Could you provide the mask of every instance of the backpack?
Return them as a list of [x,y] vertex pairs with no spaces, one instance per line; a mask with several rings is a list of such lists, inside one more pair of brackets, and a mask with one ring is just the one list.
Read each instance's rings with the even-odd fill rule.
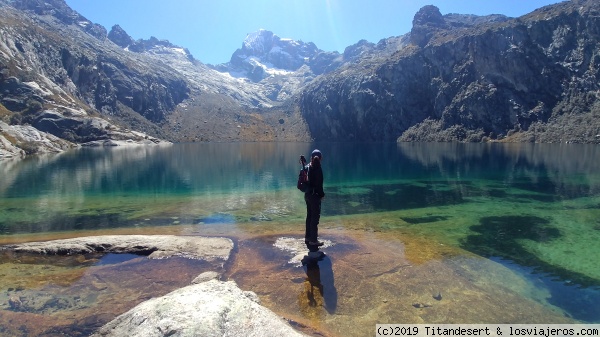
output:
[[305,192],[309,184],[308,179],[308,168],[309,167],[305,166],[300,171],[298,176],[297,187],[300,191]]
[[303,154],[300,157],[300,163],[302,167],[298,175],[297,187],[300,191],[305,192],[306,192],[309,186],[308,174],[310,166],[311,165],[307,165],[307,163],[306,159]]

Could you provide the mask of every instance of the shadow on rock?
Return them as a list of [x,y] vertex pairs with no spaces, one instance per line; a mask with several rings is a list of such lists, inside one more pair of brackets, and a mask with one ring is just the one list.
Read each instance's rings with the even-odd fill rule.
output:
[[334,276],[331,259],[327,256],[323,255],[318,259],[311,258],[307,256],[302,260],[302,264],[307,276],[301,292],[299,296],[299,302],[300,308],[304,315],[310,318],[318,318],[321,312],[320,308],[323,307],[330,314],[334,314],[336,310],[338,296],[334,281]]

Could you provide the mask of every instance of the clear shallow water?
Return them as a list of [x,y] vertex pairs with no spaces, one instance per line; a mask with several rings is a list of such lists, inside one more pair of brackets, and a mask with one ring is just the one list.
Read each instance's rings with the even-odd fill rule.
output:
[[[519,291],[523,295],[583,322],[600,322],[599,303],[600,269],[597,259],[600,249],[600,153],[597,146],[512,144],[372,144],[238,143],[234,144],[178,144],[171,146],[80,150],[62,154],[0,163],[0,243],[25,241],[33,233],[39,236],[99,229],[109,232],[131,228],[156,231],[157,226],[167,231],[176,226],[186,226],[199,235],[213,229],[225,235],[244,237],[276,232],[297,232],[304,216],[303,196],[295,188],[299,157],[317,147],[323,151],[326,196],[323,206],[324,228],[334,232],[360,231],[382,233],[404,248],[405,254],[420,263],[443,259],[439,254],[428,255],[421,250],[429,241],[457,252],[474,254],[500,264],[525,278],[533,291]],[[338,291],[338,301],[343,304],[344,294]],[[338,263],[333,249],[332,264]]]

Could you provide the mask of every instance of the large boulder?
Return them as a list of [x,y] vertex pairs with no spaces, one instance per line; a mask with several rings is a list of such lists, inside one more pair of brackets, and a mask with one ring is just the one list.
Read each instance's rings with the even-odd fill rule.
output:
[[122,336],[142,336],[147,337],[178,336],[182,337],[189,336],[219,337],[226,336],[258,336],[262,337],[275,336],[306,336],[295,330],[279,316],[257,303],[257,297],[255,293],[242,291],[233,281],[223,282],[216,280],[211,280],[198,284],[192,285],[179,289],[159,298],[155,298],[144,302],[118,317],[101,328],[93,337]]

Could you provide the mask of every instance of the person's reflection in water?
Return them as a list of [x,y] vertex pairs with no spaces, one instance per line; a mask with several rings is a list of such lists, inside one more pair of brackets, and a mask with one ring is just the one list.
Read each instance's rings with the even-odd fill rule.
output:
[[302,261],[303,267],[306,273],[307,277],[303,285],[303,289],[299,296],[299,303],[301,312],[308,318],[313,319],[319,319],[323,313],[322,307],[330,314],[334,314],[337,306],[337,292],[334,283],[334,278],[331,259],[326,255],[320,259],[313,259],[306,256]]

